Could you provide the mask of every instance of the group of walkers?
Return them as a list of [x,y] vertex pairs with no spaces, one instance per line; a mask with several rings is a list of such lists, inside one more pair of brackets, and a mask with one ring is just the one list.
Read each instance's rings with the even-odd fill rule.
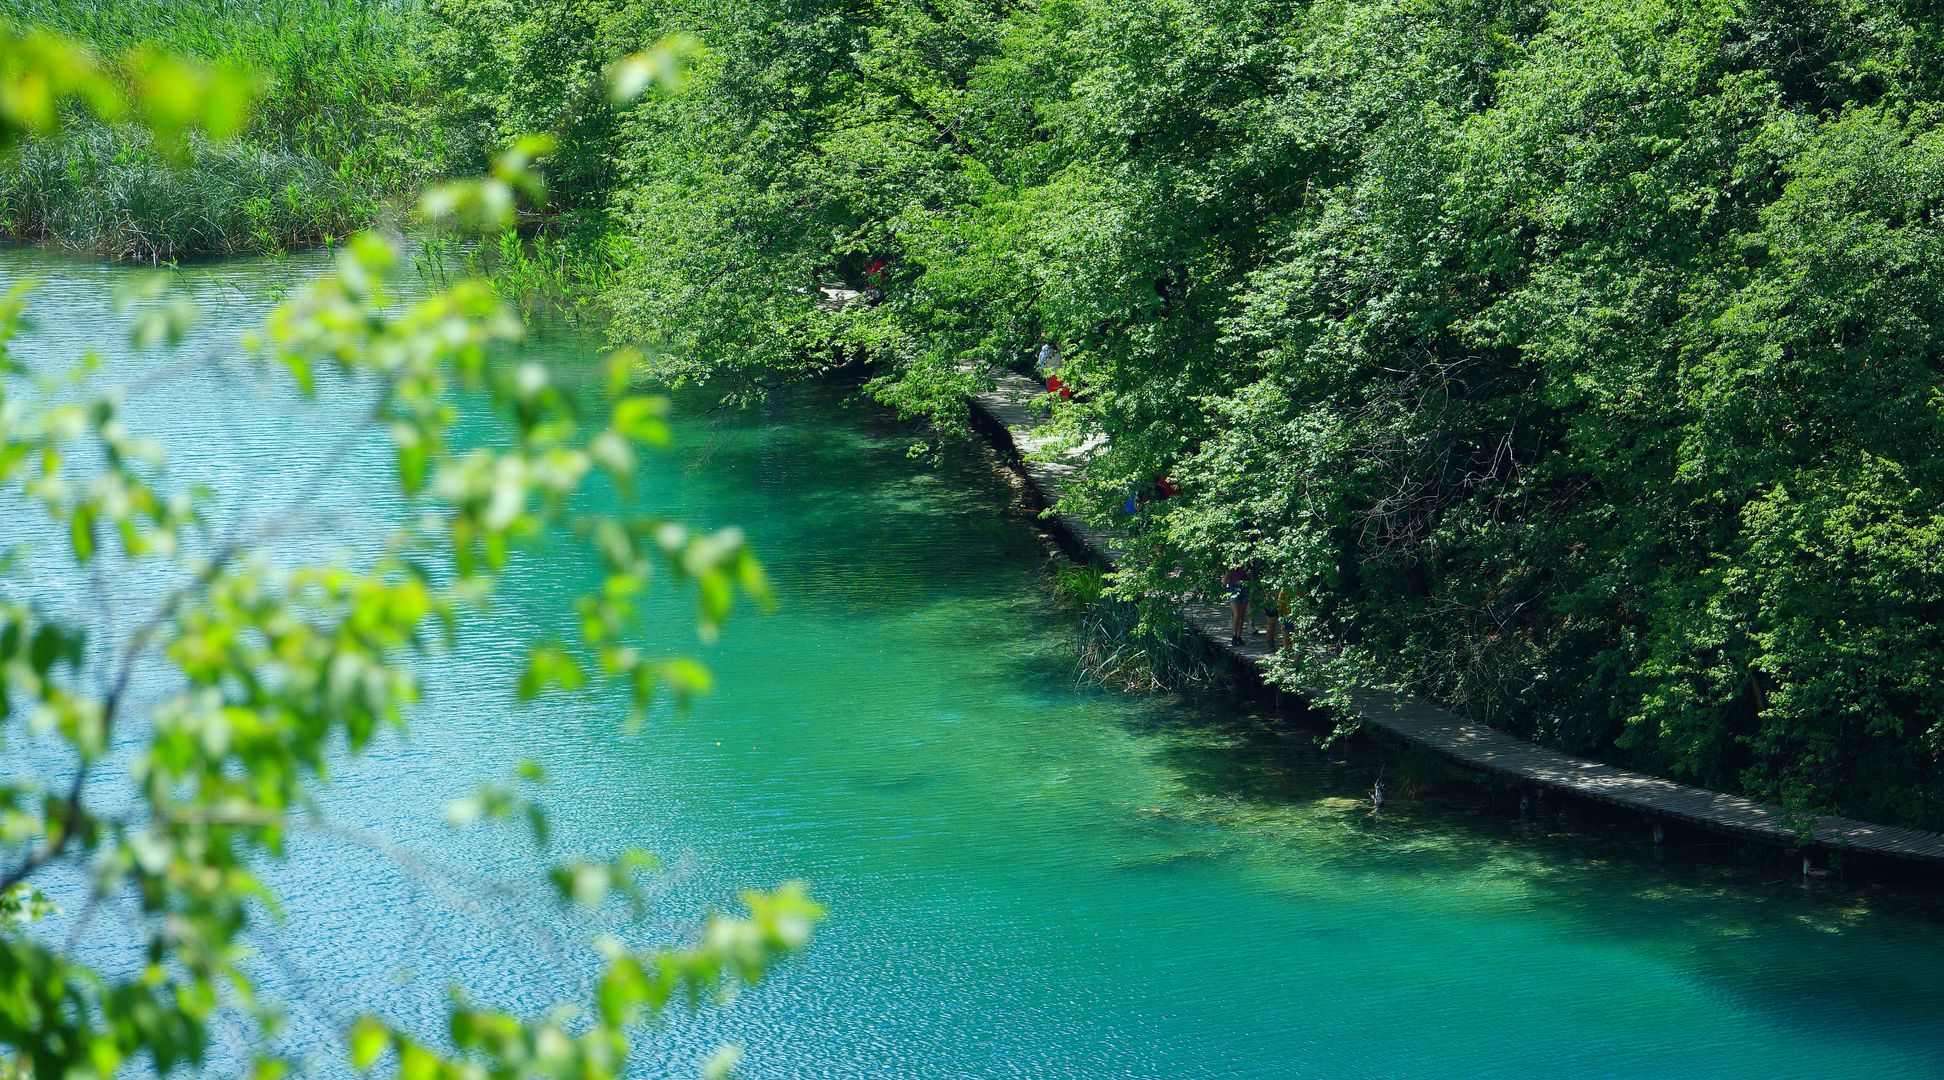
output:
[[1224,589],[1230,609],[1231,646],[1240,647],[1246,644],[1245,634],[1250,632],[1250,617],[1252,609],[1261,611],[1264,618],[1263,625],[1252,632],[1266,635],[1269,648],[1294,650],[1294,632],[1291,617],[1291,595],[1288,587],[1272,587],[1265,585],[1251,563],[1229,568],[1223,577]]
[[[1291,621],[1291,592],[1286,586],[1268,587],[1262,580],[1253,562],[1228,568],[1222,580],[1230,611],[1231,646],[1243,647],[1249,634],[1264,634],[1271,649],[1294,650],[1294,633]],[[1062,356],[1060,348],[1050,340],[1043,340],[1035,358],[1035,366],[1045,382],[1047,392],[1060,401],[1073,400],[1073,388],[1061,378]],[[1130,489],[1123,507],[1132,524],[1138,524],[1141,513],[1149,504],[1176,496],[1178,490],[1169,476],[1161,475],[1143,489]],[[1263,618],[1262,626],[1251,628],[1251,610],[1260,612]]]

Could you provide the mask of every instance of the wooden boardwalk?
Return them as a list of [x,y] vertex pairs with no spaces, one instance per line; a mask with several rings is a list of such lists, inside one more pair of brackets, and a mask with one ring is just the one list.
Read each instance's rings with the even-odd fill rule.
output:
[[[1840,850],[1911,863],[1944,864],[1944,834],[1873,824],[1835,816],[1794,814],[1781,807],[1687,785],[1564,754],[1506,734],[1428,702],[1385,690],[1353,690],[1349,709],[1360,721],[1460,764],[1526,784],[1639,811],[1646,820],[1675,822],[1747,842],[1780,847]],[[1070,480],[1090,450],[1084,446],[1060,455],[1050,454],[1043,386],[1031,379],[1009,373],[999,377],[996,387],[973,397],[993,436],[1007,441],[1027,480],[1059,525],[1105,563],[1118,564],[1122,555],[1112,535],[1058,509]],[[1264,674],[1268,648],[1263,638],[1250,636],[1242,647],[1230,646],[1227,610],[1210,604],[1183,612],[1190,624],[1214,645]]]

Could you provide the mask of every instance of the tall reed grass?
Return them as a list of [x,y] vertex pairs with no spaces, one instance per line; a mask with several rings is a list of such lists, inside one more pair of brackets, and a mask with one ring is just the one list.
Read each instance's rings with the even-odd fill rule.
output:
[[1054,600],[1080,616],[1078,664],[1082,677],[1096,683],[1141,691],[1170,690],[1206,684],[1220,677],[1222,665],[1216,653],[1187,624],[1170,604],[1161,601],[1147,606],[1118,598],[1107,592],[1105,573],[1097,567],[1058,561],[1052,568]]
[[162,262],[200,254],[292,249],[345,234],[373,213],[367,195],[344,182],[314,159],[282,149],[241,142],[215,144],[192,139],[182,160],[169,160],[140,136],[93,126],[22,146],[0,173],[0,235],[122,258]]
[[17,238],[53,242],[119,257],[151,259],[296,246],[342,232],[387,198],[416,190],[445,169],[446,139],[440,125],[427,121],[436,92],[412,48],[413,21],[422,13],[414,0],[0,0],[0,19],[59,30],[112,56],[143,46],[250,71],[263,82],[263,93],[248,130],[228,144],[196,146],[186,162],[170,163],[128,132],[83,126],[21,150],[17,160],[0,163],[0,229]]
[[595,229],[524,233],[509,231],[486,243],[446,236],[426,236],[415,261],[420,275],[433,285],[447,285],[458,277],[479,278],[489,281],[502,300],[528,316],[546,315],[576,326],[601,324],[606,314],[601,302],[619,266],[609,249],[609,238]]

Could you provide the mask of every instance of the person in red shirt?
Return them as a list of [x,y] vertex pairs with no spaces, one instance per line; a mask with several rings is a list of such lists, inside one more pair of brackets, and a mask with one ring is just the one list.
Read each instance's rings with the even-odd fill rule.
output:
[[1038,367],[1046,382],[1047,391],[1059,397],[1061,401],[1072,400],[1072,391],[1057,375],[1063,361],[1058,347],[1048,341],[1042,344],[1038,354]]
[[886,297],[885,287],[887,279],[888,262],[882,255],[873,255],[866,264],[864,272],[866,288],[862,291],[866,303],[874,306],[882,302]]

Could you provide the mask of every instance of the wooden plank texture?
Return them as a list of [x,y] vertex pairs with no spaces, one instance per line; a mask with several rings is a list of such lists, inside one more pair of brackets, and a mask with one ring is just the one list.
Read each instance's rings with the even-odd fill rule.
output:
[[[1750,842],[1786,847],[1810,846],[1863,853],[1912,862],[1944,863],[1944,834],[1875,824],[1829,815],[1810,815],[1807,842],[1798,828],[1806,819],[1783,808],[1570,756],[1492,729],[1430,702],[1375,689],[1353,691],[1349,708],[1361,721],[1456,762],[1525,783],[1639,811],[1650,818],[1665,819]],[[1018,460],[1019,467],[1060,526],[1111,566],[1122,556],[1111,535],[1059,509],[1069,482],[1092,448],[1086,445],[1061,454],[1050,453],[1044,388],[1029,378],[1006,373],[992,389],[974,396],[974,405]],[[1240,647],[1230,645],[1227,610],[1215,605],[1198,605],[1184,612],[1189,624],[1220,649],[1263,672],[1269,649],[1263,638],[1249,636]]]

